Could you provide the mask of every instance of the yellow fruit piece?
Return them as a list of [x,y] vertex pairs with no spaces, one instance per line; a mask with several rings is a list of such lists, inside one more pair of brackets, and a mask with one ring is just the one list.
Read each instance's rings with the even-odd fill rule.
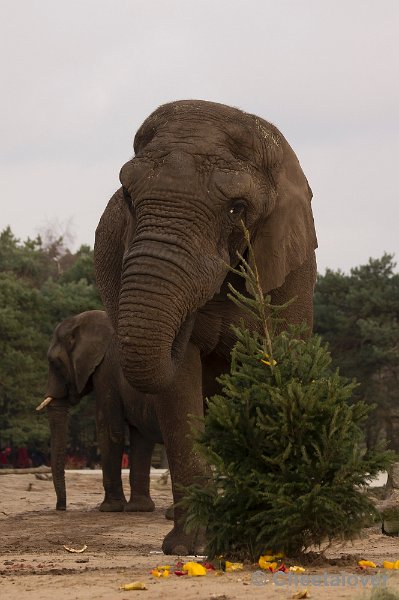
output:
[[243,563],[234,563],[227,561],[225,561],[225,568],[226,572],[230,572],[243,570]]
[[383,564],[383,568],[388,569],[399,569],[399,560],[394,562],[388,561],[384,561]]
[[151,571],[151,574],[156,577],[168,577],[170,573],[169,571],[170,567],[168,566],[162,566],[156,568]]
[[[261,568],[268,569],[271,565],[274,569],[276,567],[275,562],[277,560],[284,558],[285,554],[281,552],[273,554],[269,552],[264,555],[260,556],[259,561],[258,561]],[[265,563],[270,563],[266,566],[262,566],[262,564],[267,564]]]
[[305,568],[302,568],[304,567],[293,565],[295,566],[291,566],[289,569],[290,572],[298,573],[302,573],[305,572]]
[[189,577],[190,576],[202,576],[206,575],[207,572],[205,567],[198,563],[194,562],[189,562],[185,564],[184,564],[182,568],[183,571],[187,571]]
[[374,562],[367,560],[360,560],[359,562],[358,560],[358,565],[363,568],[376,568],[376,564]]
[[277,363],[274,359],[270,360],[272,361],[266,360],[261,359],[261,362],[266,365],[269,366],[275,366]]
[[119,588],[124,591],[139,590],[146,590],[147,588],[144,582],[137,581],[132,583],[124,584],[124,585]]
[[259,561],[272,562],[275,560],[275,555],[264,555],[259,558]]
[[258,563],[261,568],[265,570],[269,570],[270,569],[274,570],[277,566],[277,562],[275,561],[271,562],[270,560],[265,560],[267,559],[271,559],[275,558],[272,556],[266,555],[260,557]]

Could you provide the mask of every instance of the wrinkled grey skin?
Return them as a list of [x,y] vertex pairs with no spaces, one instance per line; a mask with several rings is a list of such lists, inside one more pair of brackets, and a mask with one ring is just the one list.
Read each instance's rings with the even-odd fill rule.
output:
[[[169,460],[175,503],[181,498],[181,486],[192,483],[199,473],[206,482],[206,467],[194,451],[187,415],[203,415],[203,397],[216,391],[215,377],[229,368],[229,357],[234,340],[230,326],[244,316],[227,297],[229,281],[245,294],[243,282],[228,270],[228,265],[237,266],[237,252],[246,253],[246,243],[240,223],[244,222],[249,232],[263,292],[270,293],[273,303],[281,304],[295,296],[297,300],[286,309],[285,317],[288,323],[306,322],[311,329],[313,313],[312,298],[316,275],[315,250],[317,245],[311,208],[312,193],[293,150],[277,128],[260,118],[230,107],[204,101],[178,101],[162,106],[149,116],[136,134],[134,145],[135,156],[123,166],[120,175],[122,186],[110,200],[96,230],[95,261],[97,281],[104,304],[117,333],[123,371],[133,387],[145,393],[148,401],[154,401]],[[175,509],[175,525],[163,542],[164,553],[181,554],[201,551],[201,540],[183,530],[183,511]]]
[[[155,509],[149,490],[149,478],[152,453],[155,443],[162,443],[162,438],[152,401],[145,399],[142,393],[133,390],[124,377],[118,360],[114,332],[105,311],[93,310],[65,319],[56,327],[48,352],[49,369],[46,395],[54,398],[48,406],[51,435],[51,463],[54,485],[57,497],[56,509],[66,510],[66,495],[64,471],[69,407],[78,403],[81,398],[94,390],[98,439],[102,459],[103,481],[105,497],[99,509],[105,512],[128,511],[151,511]],[[130,475],[131,497],[127,503],[123,492],[121,476],[121,464],[125,438],[125,422],[129,424],[130,440]]]

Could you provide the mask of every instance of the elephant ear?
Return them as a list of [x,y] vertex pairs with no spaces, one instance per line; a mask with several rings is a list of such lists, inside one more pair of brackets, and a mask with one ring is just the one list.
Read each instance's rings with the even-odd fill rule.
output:
[[272,187],[271,194],[274,198],[271,204],[275,207],[261,219],[251,242],[262,288],[265,293],[282,286],[289,273],[299,268],[314,251],[317,246],[317,242],[311,206],[312,193],[295,153],[280,132],[272,125],[256,117],[256,127],[258,131],[261,146],[259,153],[262,157],[262,169]]
[[111,198],[100,220],[96,230],[94,254],[94,262],[97,286],[103,303],[113,326],[116,331],[123,258],[126,250],[133,236],[135,227],[135,220],[129,209],[121,187]]
[[114,331],[110,322],[105,312],[96,310],[82,313],[77,317],[75,326],[72,333],[70,357],[72,362],[78,394],[82,394],[91,376],[102,361],[113,336]]

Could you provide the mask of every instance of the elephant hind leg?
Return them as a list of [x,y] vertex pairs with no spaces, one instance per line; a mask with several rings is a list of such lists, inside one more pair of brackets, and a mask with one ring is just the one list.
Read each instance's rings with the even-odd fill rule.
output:
[[155,505],[151,497],[147,496],[141,496],[136,494],[132,494],[131,498],[125,505],[123,510],[126,512],[153,512],[155,509]]
[[[126,503],[126,499],[124,495],[121,476],[122,454],[123,456],[125,425],[122,416],[122,411],[118,412],[113,416],[113,420],[100,403],[97,404],[97,417],[98,437],[101,454],[103,477],[103,483],[105,494],[104,499],[99,508],[100,512],[122,512]],[[104,408],[109,408],[106,404]]]
[[126,499],[118,498],[112,498],[106,495],[102,503],[100,504],[99,509],[102,512],[124,512],[126,504]]
[[129,512],[151,512],[155,510],[155,505],[150,495],[150,472],[152,455],[155,443],[144,436],[134,427],[130,426],[130,480],[131,496],[129,501],[124,507],[124,511]]

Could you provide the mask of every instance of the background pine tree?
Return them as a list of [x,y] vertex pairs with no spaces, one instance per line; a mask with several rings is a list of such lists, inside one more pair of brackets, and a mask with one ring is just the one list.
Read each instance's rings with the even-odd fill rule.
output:
[[[16,448],[26,445],[31,450],[39,450],[47,454],[49,447],[49,434],[48,419],[35,411],[36,404],[42,400],[46,385],[48,365],[46,356],[54,328],[62,319],[85,310],[101,308],[101,302],[94,283],[93,250],[84,245],[74,254],[65,248],[61,238],[45,245],[40,237],[22,242],[15,237],[9,227],[0,232],[0,450],[7,446]],[[71,440],[82,438],[86,430],[90,439],[95,439],[94,402],[86,398],[73,410],[76,417],[71,420]]]
[[343,376],[356,377],[360,384],[355,391],[355,397],[377,405],[377,409],[373,411],[367,423],[366,434],[366,442],[372,446],[377,438],[387,437],[390,448],[399,453],[399,274],[392,255],[385,254],[379,259],[370,259],[368,263],[354,268],[347,274],[337,271],[327,270],[325,274],[318,276],[314,299],[315,312],[314,329],[329,345],[333,359],[333,365],[338,365]]

